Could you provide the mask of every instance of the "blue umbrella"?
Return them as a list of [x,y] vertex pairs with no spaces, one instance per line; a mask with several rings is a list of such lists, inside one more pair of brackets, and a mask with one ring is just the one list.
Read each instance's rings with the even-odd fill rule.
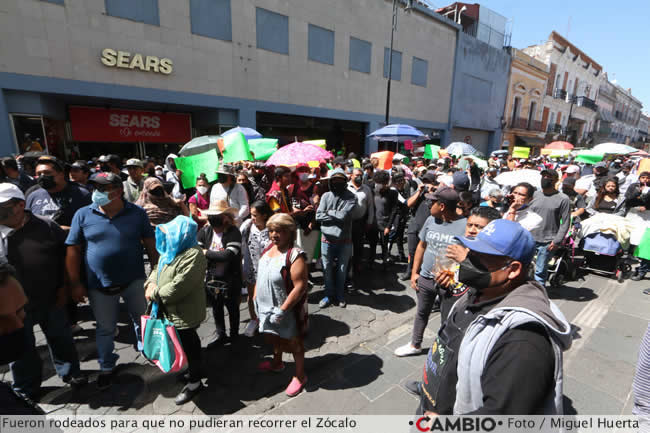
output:
[[475,155],[481,153],[469,144],[464,142],[454,142],[450,144],[444,149],[451,155]]
[[387,141],[402,142],[407,140],[420,141],[430,138],[417,129],[409,125],[399,124],[391,124],[373,132],[368,136],[381,141]]
[[244,135],[247,140],[251,139],[262,138],[263,138],[262,134],[261,134],[257,131],[251,128],[245,127],[239,127],[239,126],[226,131],[221,135],[224,136],[224,137],[228,135],[233,133],[240,132]]

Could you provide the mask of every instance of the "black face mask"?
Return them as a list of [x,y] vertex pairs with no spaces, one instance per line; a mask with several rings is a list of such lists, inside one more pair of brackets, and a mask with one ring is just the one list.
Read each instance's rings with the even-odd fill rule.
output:
[[353,183],[357,186],[361,186],[363,181],[362,177],[358,176],[354,178]]
[[4,348],[0,352],[0,365],[5,365],[22,358],[24,352],[25,342],[25,328],[22,327],[6,335],[0,335],[0,347]]
[[43,188],[47,190],[56,187],[56,183],[54,179],[54,176],[48,175],[42,175],[37,179],[37,183]]
[[158,187],[153,189],[150,191],[150,194],[156,197],[164,197],[165,193],[164,189],[162,187]]
[[109,166],[105,164],[101,164],[100,166],[100,170],[103,172],[110,172],[111,170]]
[[210,216],[208,217],[208,221],[211,227],[215,228],[219,228],[223,226],[224,224],[224,220],[222,216],[220,215],[213,215],[215,216]]
[[149,176],[154,177],[155,175],[155,169],[154,167],[150,167],[147,172]]
[[8,207],[0,207],[0,221],[4,221],[8,219],[14,215],[13,208],[12,206]]
[[458,277],[459,281],[474,289],[481,290],[489,287],[491,280],[491,273],[483,268],[479,269],[468,257],[460,263]]
[[345,190],[346,186],[347,185],[343,182],[331,182],[330,187],[331,191],[335,194],[340,194]]
[[568,188],[564,188],[563,186],[562,192],[566,195],[570,197],[574,197],[577,194],[574,189]]
[[550,178],[542,178],[541,181],[541,185],[542,189],[547,189],[553,187],[554,183],[554,179]]

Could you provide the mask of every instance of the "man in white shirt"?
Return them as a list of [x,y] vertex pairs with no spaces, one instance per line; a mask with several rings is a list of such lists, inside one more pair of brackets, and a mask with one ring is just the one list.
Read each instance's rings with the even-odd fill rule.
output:
[[210,203],[213,204],[220,200],[226,200],[230,207],[238,209],[238,213],[235,219],[238,226],[246,219],[250,212],[248,195],[245,189],[242,185],[236,183],[236,173],[234,167],[230,164],[221,164],[217,171],[218,176],[217,183],[212,188],[210,196]]
[[353,252],[351,269],[356,275],[361,269],[361,264],[363,253],[363,244],[364,236],[367,230],[374,222],[374,196],[372,191],[369,186],[363,183],[363,170],[359,168],[354,168],[350,175],[350,181],[348,184],[348,190],[355,194],[357,200],[357,204],[352,213],[352,232]]
[[619,191],[621,195],[625,195],[626,192],[630,186],[638,180],[638,175],[631,173],[634,166],[634,162],[628,161],[623,164],[622,169],[616,176],[619,182]]

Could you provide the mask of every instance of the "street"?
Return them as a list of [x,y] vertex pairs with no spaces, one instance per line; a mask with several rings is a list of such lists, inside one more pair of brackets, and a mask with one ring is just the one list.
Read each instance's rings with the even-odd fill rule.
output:
[[[262,357],[271,355],[270,349],[258,335],[253,340],[242,336],[237,344],[204,351],[204,382],[208,389],[191,402],[179,407],[172,400],[182,385],[173,374],[164,375],[132,349],[134,338],[124,315],[119,325],[120,333],[116,340],[116,351],[120,355],[115,385],[105,392],[97,391],[94,381],[97,368],[93,324],[88,307],[82,307],[84,332],[75,337],[83,368],[93,374],[90,384],[78,390],[65,387],[54,373],[40,329],[36,334],[40,354],[44,361],[44,393],[41,403],[46,412],[60,414],[155,414],[159,415],[220,414],[413,414],[418,401],[401,387],[406,381],[420,378],[426,354],[404,358],[394,357],[393,350],[409,340],[415,308],[414,291],[395,279],[399,266],[394,265],[387,272],[369,271],[358,277],[360,291],[350,294],[347,309],[333,307],[320,311],[317,304],[322,295],[322,275],[315,273],[316,286],[310,294],[310,335],[306,341],[308,385],[305,392],[290,400],[284,391],[293,371],[293,359],[285,354],[286,371],[278,374],[258,374],[256,367]],[[632,383],[639,344],[650,317],[650,299],[641,292],[649,283],[628,281],[619,284],[615,280],[589,274],[584,280],[569,283],[563,288],[551,291],[551,296],[574,327],[575,336],[572,347],[565,355],[564,368],[565,413],[570,414],[630,414],[633,406]],[[204,349],[214,335],[213,317],[209,314],[199,331]],[[439,313],[434,313],[424,337],[429,345],[440,324]],[[242,304],[242,329],[246,325],[247,307]],[[4,380],[10,380],[11,374],[4,369]]]

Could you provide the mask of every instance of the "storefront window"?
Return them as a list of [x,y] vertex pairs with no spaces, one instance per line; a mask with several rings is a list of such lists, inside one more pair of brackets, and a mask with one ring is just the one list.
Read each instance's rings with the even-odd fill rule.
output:
[[14,113],[11,117],[13,126],[15,139],[18,146],[18,151],[22,153],[30,151],[47,151],[47,144],[44,126],[42,116],[20,115]]

